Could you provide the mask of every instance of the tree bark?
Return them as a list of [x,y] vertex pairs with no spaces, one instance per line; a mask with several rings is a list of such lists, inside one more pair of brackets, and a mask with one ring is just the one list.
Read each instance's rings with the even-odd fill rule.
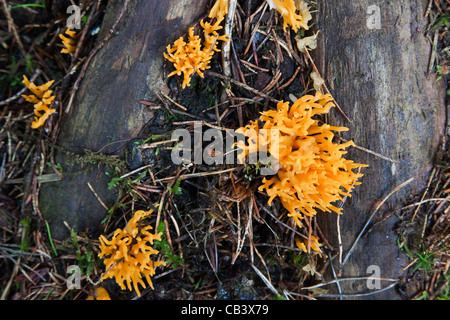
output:
[[[408,264],[405,255],[399,250],[395,228],[399,221],[392,212],[405,205],[410,195],[422,194],[425,189],[432,167],[435,154],[442,140],[445,124],[445,89],[443,81],[436,81],[436,76],[428,71],[432,45],[423,33],[426,27],[425,11],[428,1],[401,0],[392,2],[363,0],[359,1],[347,0],[335,1],[319,1],[319,27],[321,34],[315,58],[321,73],[334,97],[352,122],[348,122],[337,110],[333,111],[331,122],[350,127],[345,137],[359,145],[392,159],[395,163],[354,148],[350,151],[348,157],[362,163],[370,164],[369,168],[362,169],[362,185],[356,187],[353,196],[346,200],[338,229],[336,215],[322,215],[319,219],[328,240],[335,249],[334,265],[337,273],[342,272],[341,278],[377,276],[384,278],[398,279],[403,276],[403,268]],[[376,214],[341,270],[341,265],[360,232],[378,205],[390,192],[410,178],[415,180],[396,192],[384,203]],[[341,294],[370,293],[378,290],[366,280],[341,282]],[[393,289],[362,297],[366,299],[401,299],[398,290]],[[379,7],[381,23],[378,28],[372,23]],[[393,283],[382,281],[378,289],[382,289]],[[339,255],[339,235],[342,240],[342,251]],[[335,294],[339,291],[335,285],[331,289]],[[335,279],[329,274],[328,280]]]
[[[81,84],[69,114],[63,114],[58,146],[76,154],[82,154],[84,149],[109,155],[123,155],[123,150],[129,140],[138,136],[154,114],[144,105],[139,100],[153,100],[155,91],[167,91],[163,69],[164,60],[163,55],[167,45],[186,33],[189,27],[195,24],[206,14],[208,0],[167,0],[163,1],[149,0],[131,1],[115,33],[94,57]],[[99,199],[108,207],[114,203],[116,195],[105,187],[110,179],[105,174],[105,168],[101,166],[93,166],[91,171],[80,173],[86,166],[74,163],[73,156],[57,150],[56,161],[63,167],[66,178],[58,182],[43,184],[40,194],[40,207],[43,214],[50,221],[52,236],[58,239],[65,238],[68,234],[68,230],[62,223],[66,220],[75,231],[95,228],[105,216],[106,210]],[[101,41],[115,23],[124,1],[110,1],[98,39]],[[93,190],[88,187],[89,182]]]

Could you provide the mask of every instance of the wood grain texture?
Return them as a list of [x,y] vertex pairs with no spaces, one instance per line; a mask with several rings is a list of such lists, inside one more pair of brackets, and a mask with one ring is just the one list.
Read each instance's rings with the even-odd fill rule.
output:
[[[363,0],[359,1],[346,0],[338,1],[325,0],[319,2],[319,27],[321,34],[318,49],[314,54],[320,70],[332,94],[352,122],[346,121],[339,111],[334,110],[330,119],[332,123],[349,127],[349,132],[344,134],[344,139],[353,139],[356,144],[398,161],[397,165],[354,148],[347,155],[356,162],[370,164],[369,168],[363,168],[362,185],[356,187],[353,196],[346,201],[340,221],[340,230],[343,241],[343,258],[345,256],[376,206],[395,188],[410,178],[414,178],[413,182],[390,197],[374,218],[374,223],[406,203],[410,195],[420,194],[424,191],[432,166],[434,156],[444,132],[445,107],[444,100],[445,90],[443,81],[437,81],[434,74],[427,74],[431,46],[424,34],[426,23],[424,15],[428,1],[401,0],[392,2]],[[394,214],[388,219],[378,224],[360,240],[342,271],[342,278],[373,275],[366,271],[370,265],[380,266],[381,278],[400,278],[407,263],[403,253],[398,250],[397,235],[393,230],[398,222]],[[320,222],[330,243],[338,249],[338,235],[335,215],[320,215]],[[352,281],[342,285],[342,294],[370,293],[365,281]],[[378,5],[381,15],[381,29],[371,29],[367,27],[367,19],[371,16],[367,10],[370,5]],[[367,299],[401,299],[396,289],[391,289],[384,292],[363,297]],[[339,270],[339,257],[334,258],[336,270]],[[391,283],[381,282],[381,288],[385,287]],[[332,290],[335,294],[338,290],[333,286]]]
[[[166,47],[179,37],[187,33],[189,27],[198,22],[206,13],[208,0],[180,0],[172,1],[138,0],[131,2],[118,26],[117,32],[94,57],[82,82],[73,105],[69,114],[64,114],[58,145],[80,155],[84,149],[109,155],[123,155],[123,150],[128,140],[136,138],[152,117],[152,113],[138,101],[142,100],[152,100],[154,96],[153,91],[167,91],[163,67],[164,62],[163,53]],[[88,181],[107,206],[111,206],[114,202],[116,195],[105,187],[110,179],[104,173],[105,167],[93,166],[92,170],[84,174],[67,175],[63,181],[43,185],[40,194],[40,207],[45,217],[51,221],[52,234],[56,238],[65,238],[69,231],[63,226],[62,221],[67,221],[76,231],[95,228],[107,213],[88,186]],[[114,24],[123,5],[123,1],[110,1],[98,39],[101,40]],[[62,152],[57,152],[56,162],[62,165],[65,173],[76,172],[82,168],[77,165],[70,165],[71,159]]]

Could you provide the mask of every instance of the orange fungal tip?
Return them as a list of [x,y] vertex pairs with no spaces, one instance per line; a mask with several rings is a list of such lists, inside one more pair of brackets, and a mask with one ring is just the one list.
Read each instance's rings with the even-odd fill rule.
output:
[[38,86],[28,80],[28,79],[24,74],[22,83],[31,91],[35,94],[33,95],[21,95],[28,102],[34,103],[34,112],[36,116],[31,126],[34,130],[44,125],[47,120],[51,114],[56,113],[56,110],[50,108],[52,104],[55,97],[51,95],[53,91],[49,90],[49,89],[54,82],[54,80],[48,82],[42,85]]
[[166,50],[163,54],[166,59],[173,63],[175,70],[168,75],[168,77],[176,75],[183,76],[182,88],[189,87],[192,76],[196,74],[203,78],[204,76],[203,71],[210,69],[210,63],[215,52],[220,52],[219,45],[221,41],[229,41],[228,35],[219,35],[218,31],[223,28],[221,24],[228,11],[228,0],[218,0],[210,11],[209,17],[212,20],[208,22],[201,21],[200,25],[203,29],[203,42],[200,36],[195,34],[193,26],[188,31],[187,43],[182,36],[171,45],[167,46]]
[[[330,95],[317,92],[315,96],[306,94],[291,105],[287,102],[282,101],[278,103],[276,110],[269,110],[261,113],[260,119],[261,127],[256,120],[238,130],[249,138],[252,132],[268,132],[272,130],[278,130],[278,135],[266,134],[263,140],[266,150],[270,150],[271,155],[277,159],[280,167],[277,173],[270,178],[264,178],[258,190],[266,192],[269,197],[268,204],[271,205],[274,199],[278,198],[298,226],[302,227],[301,221],[306,217],[314,217],[318,211],[341,213],[342,209],[333,204],[338,201],[342,201],[344,197],[351,196],[351,192],[363,175],[355,171],[368,165],[356,163],[345,158],[346,148],[355,144],[351,141],[341,144],[333,142],[334,131],[347,131],[346,127],[337,127],[321,123],[316,119],[315,115],[326,114],[334,105]],[[261,145],[250,146],[241,142],[238,146],[240,161],[244,161],[252,152],[256,152]]]

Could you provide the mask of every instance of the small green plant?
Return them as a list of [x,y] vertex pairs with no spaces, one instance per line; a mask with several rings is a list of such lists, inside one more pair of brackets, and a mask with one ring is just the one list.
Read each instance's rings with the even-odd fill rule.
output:
[[174,187],[168,187],[168,189],[172,194],[177,195],[181,195],[182,193],[183,192],[181,187],[180,186],[181,179],[179,178],[173,186]]
[[125,188],[128,192],[130,188],[130,185],[137,183],[145,177],[147,173],[146,171],[141,172],[138,176],[138,177],[134,179],[130,179],[129,177],[124,177],[120,176],[120,170],[117,166],[112,173],[106,172],[105,173],[106,175],[111,178],[110,182],[108,184],[108,189],[111,190],[115,188]]
[[26,217],[20,220],[19,223],[19,224],[22,229],[22,236],[20,246],[20,251],[25,252],[29,246],[29,244],[27,240],[28,231],[30,230],[31,222],[32,220],[30,216],[26,216]]
[[416,271],[420,269],[423,271],[425,277],[426,276],[428,275],[428,273],[432,273],[434,272],[433,267],[436,263],[435,260],[435,256],[434,254],[427,251],[422,252],[424,253],[415,252],[417,260],[416,263],[416,267],[415,265],[414,271]]
[[71,233],[71,240],[72,250],[76,251],[77,263],[78,267],[80,267],[81,272],[88,276],[92,273],[95,263],[95,258],[93,253],[91,249],[82,247],[79,243],[77,234],[72,228]]
[[44,8],[46,7],[45,0],[41,0],[39,4],[32,4],[34,3],[26,4],[21,4],[13,6],[8,6],[8,9],[12,9],[28,7],[37,7]]
[[181,257],[177,255],[172,252],[165,233],[165,224],[162,222],[160,222],[157,229],[157,233],[162,233],[161,241],[155,241],[154,244],[154,249],[158,250],[159,251],[164,255],[165,259],[166,265],[171,265],[173,269],[175,269],[180,265],[184,264],[184,259]]

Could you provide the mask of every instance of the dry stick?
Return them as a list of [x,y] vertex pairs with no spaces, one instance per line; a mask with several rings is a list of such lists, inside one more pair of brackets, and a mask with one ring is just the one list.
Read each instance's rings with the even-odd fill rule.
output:
[[292,231],[296,234],[304,238],[304,239],[308,239],[308,237],[302,234],[296,230],[284,223],[275,216],[264,206],[258,201],[256,201],[260,208],[261,208],[274,219],[279,223],[285,227]]
[[[179,177],[180,180],[183,180],[195,177],[205,176],[218,174],[225,173],[236,170],[238,168],[232,168],[228,169],[218,171],[206,172],[205,172],[186,174]],[[154,181],[156,182],[165,182],[173,180],[174,180],[178,177],[165,177],[167,178],[163,178],[156,180]]]
[[[355,148],[365,152],[373,155],[382,159],[389,161],[393,163],[398,164],[399,162],[398,160],[394,160],[366,148],[359,146],[355,144],[354,147]],[[336,136],[338,139],[344,142],[348,142],[349,141],[345,139],[338,136]]]
[[431,53],[428,69],[428,73],[431,73],[433,68],[434,68],[435,61],[437,61],[438,57],[437,49],[439,34],[439,30],[437,30],[434,32],[434,36],[432,48],[432,55]]
[[78,77],[71,91],[69,102],[66,108],[65,112],[69,114],[74,97],[79,88],[80,83],[84,76],[90,63],[93,58],[97,53],[106,43],[111,37],[114,33],[116,28],[129,4],[130,0],[125,0],[124,4],[120,12],[118,17],[109,32],[102,41],[102,42],[97,45],[92,51],[86,61],[82,68]]
[[295,72],[294,74],[288,81],[278,88],[279,91],[283,90],[286,87],[290,85],[297,75],[301,69],[301,67],[298,67]]
[[96,198],[102,206],[107,211],[109,211],[109,209],[106,205],[98,195],[96,191],[93,188],[89,182],[87,184],[89,188],[92,192]]
[[223,71],[225,76],[231,77],[231,42],[233,27],[235,13],[237,0],[230,0],[228,7],[228,12],[225,24],[224,32],[230,39],[230,41],[226,41],[223,46],[222,53],[222,57]]
[[386,278],[380,278],[374,277],[370,276],[372,277],[359,277],[341,278],[329,281],[330,282],[321,283],[311,286],[307,287],[303,287],[300,289],[305,290],[309,290],[314,289],[333,284],[348,281],[362,281],[372,279],[372,280],[376,280],[394,282],[398,282],[399,280],[400,279]]
[[429,14],[432,6],[433,0],[429,0],[429,1],[426,12],[424,17],[425,17],[426,19]]
[[279,296],[280,295],[273,285],[272,284],[256,267],[252,263],[252,267],[260,278],[261,278],[268,288],[277,296]]
[[[29,88],[25,87],[13,96],[5,100],[1,101],[0,102],[0,106],[3,105],[5,105],[21,97],[21,95]],[[36,69],[35,73],[34,74],[30,80],[30,82],[34,82],[41,73],[42,72],[40,69]]]
[[279,100],[275,99],[274,98],[255,89],[238,81],[215,72],[207,70],[205,73],[210,76],[216,77],[221,79],[232,83],[258,95],[275,103],[279,103]]
[[185,111],[187,111],[187,108],[181,105],[167,95],[163,92],[161,92],[162,95],[172,103],[178,107],[179,108]]
[[71,69],[73,68],[75,61],[77,61],[80,52],[82,47],[87,33],[91,26],[91,21],[95,11],[99,6],[102,0],[98,0],[100,1],[97,1],[97,6],[93,5],[92,6],[91,10],[88,16],[83,30],[80,36],[77,40],[78,41],[75,52],[74,53],[72,58],[72,62],[70,68]]
[[436,168],[433,168],[432,172],[430,175],[427,186],[421,198],[420,202],[417,207],[412,217],[411,222],[413,222],[417,213],[421,206],[421,204],[425,197],[428,192],[430,185],[433,179],[436,172]]
[[[336,273],[335,270],[332,258],[332,255],[330,251],[329,255],[330,259],[330,264],[334,278],[335,278],[335,280],[338,280],[338,278]],[[340,282],[338,281],[336,283],[336,285],[338,289],[339,295],[343,294],[342,293],[342,290],[340,284]],[[341,297],[340,300],[342,299]]]
[[386,196],[380,203],[371,215],[364,226],[351,247],[339,268],[341,271],[351,255],[360,239],[363,234],[373,218],[380,208],[387,200],[388,198],[396,192],[410,183],[414,180],[414,178],[410,178],[410,179],[406,181],[397,187]]
[[318,295],[315,297],[328,298],[352,298],[368,296],[382,292],[386,291],[394,287],[398,284],[398,280],[390,285],[382,289],[377,290],[366,293],[354,294],[324,294]]
[[20,38],[15,25],[13,19],[7,6],[6,0],[2,0],[3,6],[3,10],[5,15],[7,19],[9,29],[13,31],[14,36],[24,57],[28,54],[27,53]]
[[[353,122],[346,116],[346,115],[340,107],[334,98],[331,94],[324,82],[323,85],[328,94],[330,94],[330,95],[334,102],[336,106],[347,120],[351,123]],[[312,58],[309,53],[308,49],[306,47],[304,51],[305,51],[312,65],[315,72],[322,78]]]

